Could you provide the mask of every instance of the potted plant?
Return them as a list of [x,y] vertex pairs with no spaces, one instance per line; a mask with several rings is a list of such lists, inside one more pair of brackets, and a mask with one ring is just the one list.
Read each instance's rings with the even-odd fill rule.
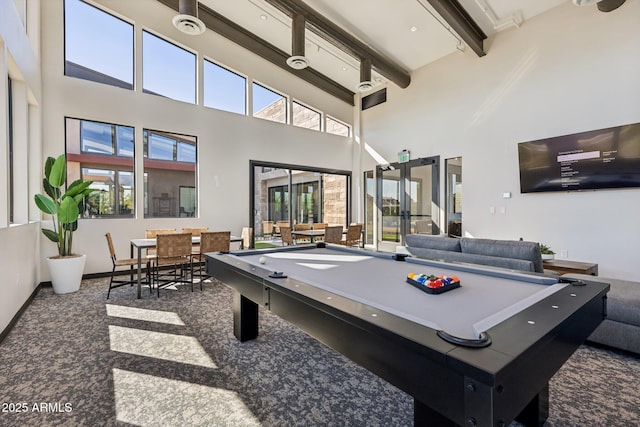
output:
[[93,181],[76,180],[63,191],[63,186],[66,186],[67,176],[66,169],[66,158],[64,154],[56,158],[48,157],[45,163],[44,169],[43,188],[46,194],[36,194],[34,198],[37,206],[43,213],[51,215],[53,219],[53,229],[41,229],[44,235],[58,246],[58,255],[47,258],[53,288],[55,293],[67,293],[77,291],[80,286],[86,255],[74,254],[72,250],[73,234],[78,228],[78,220],[84,204],[84,198],[94,190],[89,188]]
[[540,243],[539,245],[542,258],[543,259],[549,260],[550,259],[554,259],[555,252],[548,246],[546,244]]

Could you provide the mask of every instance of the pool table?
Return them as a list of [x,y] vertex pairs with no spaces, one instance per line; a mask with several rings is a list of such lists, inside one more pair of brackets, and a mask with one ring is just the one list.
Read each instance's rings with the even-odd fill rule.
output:
[[[259,305],[272,312],[414,397],[414,425],[506,426],[514,419],[526,425],[541,425],[548,416],[548,381],[606,316],[606,296],[609,284],[585,281],[564,282],[547,276],[465,264],[455,264],[421,259],[395,254],[347,248],[320,243],[271,249],[206,254],[208,273],[233,289],[234,334],[241,342],[257,338]],[[414,272],[459,278],[460,287],[438,294],[430,294],[406,282],[407,274]]]

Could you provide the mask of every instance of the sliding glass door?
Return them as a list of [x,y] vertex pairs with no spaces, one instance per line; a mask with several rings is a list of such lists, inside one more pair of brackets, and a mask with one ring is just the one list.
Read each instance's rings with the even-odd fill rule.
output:
[[274,164],[263,162],[251,162],[251,209],[250,222],[254,230],[254,239],[258,247],[279,246],[281,242],[279,228],[285,226],[294,227],[299,224],[327,223],[331,225],[348,226],[350,215],[350,172],[301,167],[299,166]]

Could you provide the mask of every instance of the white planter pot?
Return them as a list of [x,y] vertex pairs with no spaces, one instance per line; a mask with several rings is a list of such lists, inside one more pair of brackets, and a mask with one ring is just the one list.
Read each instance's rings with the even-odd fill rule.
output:
[[52,257],[47,258],[47,263],[49,267],[53,289],[55,294],[64,294],[78,291],[81,283],[86,257],[86,255],[75,255],[62,258]]
[[545,260],[550,260],[554,259],[554,254],[541,254],[542,259]]

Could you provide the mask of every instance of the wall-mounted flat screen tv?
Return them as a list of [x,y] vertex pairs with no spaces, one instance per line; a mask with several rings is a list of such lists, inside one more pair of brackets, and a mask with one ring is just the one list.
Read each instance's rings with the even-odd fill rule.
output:
[[520,143],[518,145],[521,193],[585,190],[640,187],[640,123],[627,125]]

